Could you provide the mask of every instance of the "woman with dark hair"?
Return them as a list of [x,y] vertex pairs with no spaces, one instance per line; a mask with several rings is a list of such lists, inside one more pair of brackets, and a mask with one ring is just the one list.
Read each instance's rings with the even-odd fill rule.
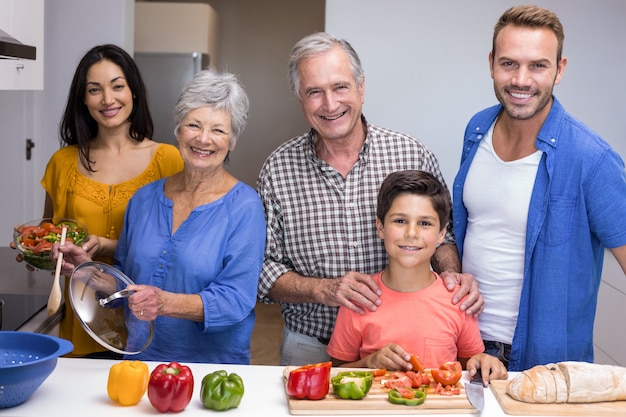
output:
[[[176,146],[152,141],[153,125],[147,102],[146,89],[136,65],[130,55],[115,45],[108,44],[94,47],[85,54],[78,65],[71,84],[66,107],[60,126],[61,149],[54,153],[48,163],[41,183],[46,191],[44,217],[60,217],[74,219],[86,225],[90,236],[84,247],[95,260],[112,263],[119,234],[122,230],[126,206],[130,198],[140,187],[156,180],[179,172],[184,164]],[[65,315],[60,324],[60,337],[73,341],[74,349],[70,356],[106,357],[111,353],[98,344],[84,331],[69,304],[66,284]]]
[[105,60],[118,66],[124,75],[125,81],[129,90],[132,94],[133,105],[128,120],[130,137],[140,142],[147,138],[151,138],[153,133],[153,124],[149,110],[145,86],[134,60],[122,49],[114,45],[108,44],[94,47],[82,58],[77,68],[71,85],[67,103],[61,125],[60,133],[62,141],[68,145],[78,145],[81,157],[81,162],[86,169],[93,172],[89,158],[89,144],[98,134],[99,125],[96,119],[90,115],[90,111],[86,104],[85,95],[87,91],[87,75],[93,65]]

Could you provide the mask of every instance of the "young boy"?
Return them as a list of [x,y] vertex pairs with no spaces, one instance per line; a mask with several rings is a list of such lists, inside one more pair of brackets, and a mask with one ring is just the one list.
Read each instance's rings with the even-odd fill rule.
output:
[[379,189],[376,224],[379,237],[383,240],[389,259],[388,267],[373,277],[382,289],[382,304],[375,312],[367,311],[362,315],[345,308],[340,308],[333,333],[327,350],[335,366],[367,368],[385,368],[389,370],[413,369],[409,361],[412,354],[417,356],[425,368],[437,368],[446,362],[458,360],[471,376],[481,367],[485,384],[491,379],[506,379],[508,375],[505,366],[495,357],[485,354],[477,319],[461,311],[449,302],[449,293],[440,277],[430,269],[430,260],[437,246],[443,241],[450,212],[449,193],[431,174],[421,171],[410,170],[392,173],[384,181]]

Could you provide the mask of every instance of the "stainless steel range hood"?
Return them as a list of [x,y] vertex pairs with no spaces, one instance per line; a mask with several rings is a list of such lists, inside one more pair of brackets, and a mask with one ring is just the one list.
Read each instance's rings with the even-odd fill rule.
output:
[[0,59],[23,59],[36,60],[36,47],[24,44],[19,41],[1,29],[0,30]]

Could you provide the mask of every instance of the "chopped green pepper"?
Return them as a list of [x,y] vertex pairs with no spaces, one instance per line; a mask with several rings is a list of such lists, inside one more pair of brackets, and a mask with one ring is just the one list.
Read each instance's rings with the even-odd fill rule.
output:
[[364,398],[370,390],[373,379],[373,373],[365,371],[348,371],[344,372],[341,372],[331,379],[334,394],[342,399],[349,399],[358,400]]
[[[57,224],[58,227],[67,227],[66,239],[71,239],[74,244],[80,246],[88,238],[87,234],[82,227],[75,222],[71,221],[62,221]],[[54,242],[58,242],[60,238],[56,235],[49,238],[45,238],[48,240]]]
[[410,406],[414,406],[419,405],[424,403],[426,397],[426,393],[422,389],[402,388],[403,394],[398,389],[394,389],[388,392],[388,398],[391,403]]
[[238,375],[234,373],[229,374],[224,370],[219,370],[205,376],[202,381],[201,386],[201,399],[205,408],[220,411],[238,407],[244,394],[244,386],[242,378]]

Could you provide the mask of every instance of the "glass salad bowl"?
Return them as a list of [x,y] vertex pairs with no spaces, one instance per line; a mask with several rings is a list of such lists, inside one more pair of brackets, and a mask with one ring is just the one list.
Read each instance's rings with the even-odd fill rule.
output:
[[66,241],[70,241],[79,246],[87,240],[88,234],[86,226],[74,220],[65,218],[43,218],[41,219],[33,220],[16,227],[13,234],[13,239],[17,249],[26,263],[35,269],[44,270],[54,270],[56,265],[50,255],[54,242],[61,242],[62,228],[66,226]]

